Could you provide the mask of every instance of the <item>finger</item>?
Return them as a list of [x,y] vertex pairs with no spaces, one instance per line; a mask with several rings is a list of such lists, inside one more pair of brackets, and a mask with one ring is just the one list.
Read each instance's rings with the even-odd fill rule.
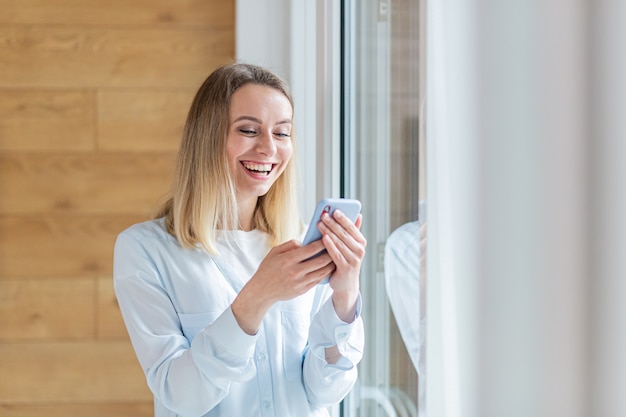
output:
[[320,239],[303,246],[302,245],[299,253],[300,261],[303,261],[319,253],[325,249],[324,245],[321,239]]
[[354,222],[351,221],[341,210],[337,209],[332,214],[332,218],[336,221],[343,227],[347,229],[350,229],[351,227],[355,227]]
[[358,229],[353,224],[353,231],[355,235],[350,234],[348,231],[336,222],[329,218],[328,218],[318,227],[323,235],[331,235],[337,237],[347,249],[352,252],[362,252],[366,244],[366,240]]
[[[324,214],[318,228],[322,234],[322,235],[330,233],[337,235],[340,239],[345,240],[349,238],[349,232],[345,228],[335,217],[335,215]],[[339,215],[341,219],[342,214],[339,214]],[[338,209],[334,212],[337,213]]]
[[278,253],[282,253],[287,252],[291,250],[293,250],[301,246],[301,244],[295,240],[293,239],[288,241],[287,241],[280,244],[272,248],[271,251]]
[[328,253],[335,263],[337,265],[355,265],[359,263],[359,258],[356,253],[347,246],[344,242],[339,239],[336,235],[329,234],[325,235],[323,239]]
[[321,268],[325,267],[329,264],[333,263],[333,260],[325,249],[321,254],[308,259],[300,263],[300,267],[305,271],[314,271]]
[[322,217],[323,223],[325,224],[346,243],[350,238],[361,244],[365,243],[365,239],[355,224],[344,214],[340,210],[336,210],[331,217],[330,215],[326,214]]
[[316,284],[327,278],[332,276],[336,269],[336,265],[332,262],[323,267],[311,272],[307,274],[307,278],[314,282]]
[[355,226],[360,230],[362,223],[362,218],[363,218],[362,214],[359,213],[355,222]]

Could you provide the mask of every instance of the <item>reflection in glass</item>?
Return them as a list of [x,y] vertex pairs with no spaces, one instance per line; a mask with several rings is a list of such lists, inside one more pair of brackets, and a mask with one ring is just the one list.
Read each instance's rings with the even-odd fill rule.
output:
[[[419,323],[423,317],[423,285],[425,281],[423,258],[419,255],[425,253],[425,193],[422,157],[424,145],[421,130],[420,110],[423,102],[421,48],[420,1],[410,0],[370,0],[356,1],[348,1],[344,12],[345,48],[344,55],[345,99],[347,158],[349,162],[347,195],[362,200],[364,218],[363,231],[368,241],[368,255],[364,262],[362,272],[363,315],[366,319],[366,351],[360,367],[360,383],[348,402],[347,415],[351,417],[384,416],[416,416],[424,404],[418,401],[419,383],[416,368],[423,352],[414,346],[423,343],[425,327],[398,328],[406,323]],[[418,307],[416,314],[402,308],[390,308],[388,289],[394,284],[407,285],[402,295],[413,302],[409,307]],[[412,268],[413,272],[402,272],[403,265]],[[418,240],[414,244],[411,235]]]

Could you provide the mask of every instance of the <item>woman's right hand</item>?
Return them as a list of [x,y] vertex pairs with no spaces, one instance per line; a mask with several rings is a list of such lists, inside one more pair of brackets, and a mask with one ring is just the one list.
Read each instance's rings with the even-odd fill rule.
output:
[[242,329],[249,334],[255,334],[259,327],[267,310],[276,302],[291,299],[303,294],[334,272],[335,266],[329,255],[325,252],[314,258],[310,258],[325,249],[321,239],[304,246],[294,240],[291,240],[272,248],[260,264],[257,271],[246,284],[233,302],[231,307],[234,315]]

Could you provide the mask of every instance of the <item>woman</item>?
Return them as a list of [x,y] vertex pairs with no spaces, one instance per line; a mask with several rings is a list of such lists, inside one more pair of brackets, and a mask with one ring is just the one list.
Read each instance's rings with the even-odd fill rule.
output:
[[[328,416],[326,407],[339,402],[354,385],[363,348],[363,327],[360,315],[359,272],[367,243],[360,232],[361,216],[354,224],[341,214],[326,216],[317,224],[324,238],[303,247],[298,243],[303,231],[296,204],[292,99],[285,82],[266,70],[252,65],[231,64],[215,70],[197,91],[186,121],[171,194],[154,220],[135,225],[118,235],[114,257],[114,285],[120,308],[136,353],[154,395],[156,416]],[[317,284],[330,275],[329,285]],[[325,249],[321,256],[312,256]]]

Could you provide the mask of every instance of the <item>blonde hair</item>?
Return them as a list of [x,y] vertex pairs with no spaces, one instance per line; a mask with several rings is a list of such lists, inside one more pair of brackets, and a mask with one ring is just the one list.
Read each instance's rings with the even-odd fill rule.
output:
[[[209,75],[194,97],[185,123],[172,186],[169,197],[159,208],[156,218],[164,217],[167,231],[174,236],[183,247],[193,247],[199,245],[212,254],[217,253],[215,243],[218,230],[239,229],[236,190],[227,159],[226,143],[230,122],[230,104],[233,93],[239,88],[247,84],[256,84],[270,87],[282,93],[289,101],[293,110],[293,100],[286,83],[279,77],[264,68],[248,64],[234,63],[219,68]],[[297,202],[296,154],[295,135],[292,134],[293,154],[284,171],[265,195],[259,197],[253,218],[253,227],[268,233],[272,245],[298,237],[302,228]]]

